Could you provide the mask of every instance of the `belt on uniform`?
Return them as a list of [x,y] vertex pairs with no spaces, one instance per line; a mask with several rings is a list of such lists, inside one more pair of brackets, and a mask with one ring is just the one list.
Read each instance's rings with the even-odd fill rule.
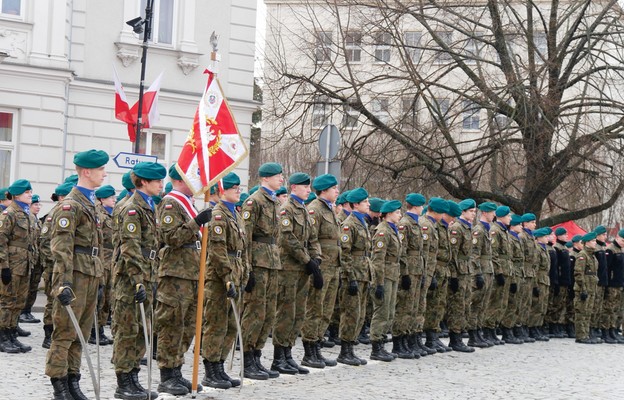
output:
[[200,241],[196,241],[194,242],[185,244],[180,247],[185,248],[190,248],[200,250],[201,248],[201,243]]
[[259,236],[253,235],[252,237],[252,241],[274,245],[276,244],[275,238],[273,237],[263,236]]
[[406,253],[406,255],[411,256],[416,256],[421,255],[421,252],[417,250],[407,250]]
[[234,257],[237,258],[241,258],[242,254],[242,250],[238,250],[236,251],[229,251],[227,252],[228,256]]
[[371,253],[370,252],[357,250],[358,251],[352,251],[351,254],[353,256],[359,256],[370,257],[371,255]]
[[157,252],[158,251],[147,248],[141,248],[141,252],[144,258],[146,258],[150,260],[154,260],[156,258]]
[[32,245],[22,242],[13,241],[8,244],[10,246],[11,246],[29,250],[32,250]]
[[319,239],[319,242],[320,244],[333,245],[339,246],[339,244],[338,240],[334,239],[324,238],[326,239]]
[[77,254],[85,254],[90,255],[93,257],[97,257],[99,254],[99,248],[97,247],[88,247],[80,246],[76,245],[75,247],[74,245],[74,253]]

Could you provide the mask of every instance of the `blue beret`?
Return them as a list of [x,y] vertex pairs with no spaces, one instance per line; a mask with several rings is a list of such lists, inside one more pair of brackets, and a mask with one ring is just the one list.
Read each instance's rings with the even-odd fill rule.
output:
[[282,186],[275,192],[276,197],[277,196],[287,194],[287,190],[286,187]]
[[588,242],[596,239],[597,235],[595,232],[589,232],[582,237],[581,241],[584,242]]
[[522,220],[522,216],[515,214],[514,213],[511,217],[510,225],[512,226],[516,226],[521,224],[523,222]]
[[64,180],[64,182],[68,182],[74,184],[72,185],[76,185],[78,182],[78,175],[76,174],[72,174],[74,175],[71,175]]
[[369,194],[368,193],[363,187],[358,187],[360,188],[353,189],[347,192],[346,199],[349,203],[359,203],[363,201],[368,198]]
[[369,206],[370,211],[375,212],[381,212],[381,209],[385,201],[384,200],[379,198],[373,197],[374,198],[369,198],[370,208]]
[[468,210],[469,209],[476,208],[476,201],[472,199],[468,198],[461,201],[458,204],[462,211]]
[[23,194],[24,192],[28,190],[33,190],[29,181],[25,179],[19,179],[14,182],[9,186],[8,191],[11,195],[15,196]]
[[171,182],[167,182],[164,188],[164,193],[167,194],[173,190],[173,187]]
[[238,175],[233,172],[231,172],[222,178],[222,186],[224,190],[229,189],[235,186],[240,185],[240,179]]
[[316,194],[312,192],[311,192],[308,197],[304,202],[306,204],[308,204],[317,198]]
[[109,185],[106,185],[99,188],[95,191],[96,198],[101,199],[110,197],[115,195],[115,190],[113,186]]
[[[619,237],[624,238],[624,229],[620,229],[618,232],[618,236],[621,236]],[[33,197],[34,199],[34,196]]]
[[380,211],[382,214],[389,213],[393,212],[400,209],[402,205],[400,201],[396,200],[388,200],[390,201],[385,201],[383,205],[381,207]]
[[594,233],[595,231],[596,235],[598,235],[607,233],[607,229],[603,225],[599,225],[594,229]]
[[314,190],[319,191],[323,191],[328,189],[338,184],[337,180],[335,176],[330,174],[325,174],[316,177],[313,181],[312,185]]
[[259,188],[259,185],[255,185],[257,186],[253,186],[249,191],[249,194],[250,196],[256,192]]
[[583,236],[579,234],[578,234],[574,236],[573,237],[571,240],[572,243],[576,243],[581,241]]
[[409,204],[413,206],[423,206],[426,202],[426,197],[419,193],[409,193],[406,197],[405,201]]
[[129,171],[125,173],[122,178],[122,186],[129,191],[130,190],[135,189],[135,186],[132,181],[131,176],[131,172]]
[[544,228],[540,228],[538,229],[537,229],[532,232],[533,236],[537,238],[542,237],[549,235],[549,231]]
[[173,163],[170,167],[168,173],[168,174],[171,179],[178,180],[183,180],[181,176],[176,168],[176,164],[178,163]]
[[309,175],[305,173],[300,172],[296,172],[289,177],[289,184],[294,185],[309,185],[311,181],[311,179]]
[[449,200],[448,202],[447,200],[449,207],[449,211],[450,212],[446,213],[452,217],[456,218],[461,216],[462,210],[458,203]]
[[64,183],[56,187],[54,193],[59,196],[67,196],[71,191],[74,186],[75,185],[69,182],[64,182]]
[[127,189],[123,189],[120,194],[119,194],[117,198],[117,202],[118,202],[124,199],[128,194],[129,193]]
[[0,200],[6,200],[6,193],[8,192],[8,188],[6,187],[2,187],[4,188],[0,188]]
[[348,202],[347,197],[350,192],[349,190],[341,193],[339,195],[336,200],[336,205],[340,205]]
[[92,149],[87,151],[76,153],[73,160],[74,164],[80,167],[89,169],[98,168],[103,166],[107,164],[109,160],[109,156],[105,151]]
[[522,222],[527,222],[536,221],[536,217],[535,214],[531,213],[526,213],[522,215]]
[[163,179],[167,176],[167,171],[164,166],[158,163],[152,162],[140,162],[135,165],[132,170],[135,175],[140,178],[148,180],[158,180]]
[[249,194],[247,193],[241,193],[239,201],[235,204],[238,207],[242,207],[243,204],[246,199],[249,198]]
[[261,165],[259,168],[258,172],[260,177],[269,177],[282,173],[282,167],[279,163],[269,162],[271,163],[266,163]]
[[448,213],[449,209],[448,202],[444,199],[438,197],[434,197],[429,200],[428,207],[428,209],[434,212],[439,213]]
[[497,206],[495,203],[491,202],[485,202],[478,205],[479,210],[480,210],[483,212],[492,212],[496,211],[497,207]]
[[507,206],[498,206],[495,212],[496,217],[500,217],[498,218],[504,217],[510,214],[511,211],[509,207]]
[[569,241],[565,243],[565,247],[568,248],[572,248],[573,246],[573,242],[571,241]]
[[39,203],[40,201],[40,196],[38,194],[34,194],[32,197],[32,199],[31,203]]
[[554,232],[556,236],[566,235],[567,231],[564,227],[557,227]]

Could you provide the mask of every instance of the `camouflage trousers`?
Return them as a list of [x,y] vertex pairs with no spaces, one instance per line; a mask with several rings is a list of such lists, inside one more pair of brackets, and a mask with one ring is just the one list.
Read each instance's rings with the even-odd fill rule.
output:
[[534,287],[539,287],[539,296],[532,295],[530,317],[529,316],[528,327],[540,327],[544,324],[544,320],[547,312],[548,304],[549,290],[549,286],[542,283],[534,283]]
[[546,315],[545,322],[551,324],[563,324],[565,321],[565,310],[567,302],[568,292],[567,287],[559,287],[559,294],[555,296],[555,290],[553,286],[551,286],[549,291],[548,304],[548,310]]
[[532,290],[534,286],[535,278],[533,277],[522,277],[523,284],[519,285],[518,295],[519,307],[519,311],[517,323],[519,325],[528,325],[531,308],[532,300]]
[[[115,282],[114,290],[115,294],[113,317],[115,329],[114,334],[113,352],[112,361],[115,367],[115,373],[129,373],[135,368],[140,368],[140,361],[146,352],[146,345],[144,335],[143,324],[139,304],[134,302],[135,287],[131,282],[129,278],[125,276],[119,276]],[[148,333],[148,338],[153,337],[150,334],[151,328],[150,324],[152,307],[152,284],[146,281],[142,283],[145,287],[147,295],[147,299],[143,304],[145,310]]]
[[484,326],[486,312],[493,283],[493,273],[484,273],[483,276],[485,283],[482,289],[477,289],[476,284],[475,277],[472,275],[472,289],[470,310],[468,314],[467,329],[474,330]]
[[596,294],[597,285],[590,285],[592,286],[587,288],[587,298],[584,302],[580,299],[580,290],[575,290],[574,307],[575,305],[575,327],[576,339],[585,339],[589,337],[590,322],[594,306],[594,301]]
[[415,284],[420,286],[420,291],[417,298],[417,305],[415,305],[415,333],[422,333],[424,329],[425,317],[426,310],[427,306],[427,300],[428,288],[432,279],[424,274],[420,282],[415,282]]
[[604,296],[607,288],[603,286],[597,286],[594,301],[591,319],[590,322],[590,326],[595,328],[599,327],[600,323],[600,319],[602,315],[603,311]]
[[0,283],[0,329],[17,327],[19,316],[25,304],[29,289],[30,279],[28,275],[24,276],[13,274],[11,282],[7,285]]
[[278,272],[278,278],[279,290],[277,300],[277,305],[276,320],[273,329],[273,333],[272,337],[274,344],[284,347],[293,347],[297,337],[301,330],[305,315],[306,302],[310,285],[310,276],[306,274],[302,266],[301,271],[290,271],[282,270]]
[[572,288],[566,288],[567,294],[564,316],[565,323],[570,323],[574,324],[575,320],[575,312],[574,303],[575,293]]
[[518,317],[520,303],[518,293],[520,292],[520,288],[522,284],[522,278],[515,276],[513,276],[506,279],[509,280],[509,285],[516,284],[516,292],[514,293],[509,292],[508,296],[507,305],[504,311],[503,316],[500,322],[500,325],[505,328],[511,328],[515,327]]
[[503,285],[499,285],[494,279],[493,281],[483,326],[491,329],[496,328],[503,318],[507,307],[509,295],[509,289],[511,278],[510,276],[505,276],[505,281]]
[[39,284],[41,280],[43,272],[43,263],[37,262],[31,272],[28,292],[23,310],[25,312],[31,312],[34,304],[36,300]]
[[620,307],[622,300],[622,287],[608,287],[606,297],[603,303],[603,311],[599,326],[601,329],[605,329],[616,328],[618,312],[620,311]]
[[53,325],[52,314],[54,297],[52,294],[52,267],[50,266],[49,268],[45,268],[43,273],[44,285],[44,292],[46,296],[46,303],[44,308],[43,321],[44,325]]
[[269,334],[274,324],[276,312],[278,290],[278,271],[273,269],[268,269],[260,267],[254,266],[253,270],[255,281],[255,285],[251,293],[243,292],[244,309],[241,323],[243,337],[244,351],[259,350],[263,349]]
[[[76,374],[80,373],[82,347],[74,326],[64,306],[55,298],[53,305],[52,316],[54,328],[51,338],[51,346],[47,353],[45,369],[45,374],[51,378],[60,378],[65,376],[69,373]],[[94,318],[99,278],[74,271],[72,287],[76,298],[71,303],[71,307],[76,317],[83,335],[87,338],[90,333]],[[59,280],[55,275],[54,279]]]
[[409,290],[398,289],[395,316],[394,322],[392,328],[392,334],[398,336],[406,335],[412,333],[414,329],[416,316],[415,310],[418,305],[418,297],[420,293],[420,289],[421,275],[416,275],[410,274],[411,286]]
[[472,276],[468,274],[458,275],[459,285],[457,292],[453,293],[449,286],[447,293],[447,323],[450,331],[456,333],[461,333],[467,326],[466,310],[471,298],[472,284]]
[[339,335],[340,339],[349,342],[354,342],[357,338],[361,330],[365,320],[366,314],[367,303],[369,299],[369,282],[357,281],[358,289],[355,295],[348,294],[348,279],[343,278],[341,286],[339,290],[340,306],[340,314]]
[[446,278],[444,273],[440,274],[436,272],[437,288],[435,289],[427,289],[427,306],[425,314],[424,330],[429,331],[440,332],[440,323],[443,319],[446,311],[447,301],[448,278]]
[[184,355],[188,350],[195,334],[197,303],[197,281],[168,276],[163,276],[158,283],[156,295],[156,306],[154,316],[154,327],[158,342],[157,362],[159,368],[174,368],[184,364]]
[[[224,282],[215,280],[206,280],[204,291],[206,298],[205,306],[203,312],[204,323],[202,335],[201,351],[202,357],[210,362],[219,362],[226,359],[232,347],[237,335],[237,328],[234,314],[230,299],[226,295],[226,287]],[[237,306],[240,304],[240,298],[236,298]],[[269,271],[276,272],[272,270],[263,269],[263,271]],[[257,273],[255,278],[258,279]]]
[[381,341],[390,330],[394,320],[397,295],[398,283],[385,278],[384,283],[384,295],[382,299],[379,299],[374,296],[374,288],[370,288],[369,293],[373,300],[373,313],[371,321],[370,334],[371,341]]
[[111,272],[110,268],[103,268],[103,275],[100,282],[103,286],[103,295],[101,300],[101,304],[97,304],[98,316],[98,326],[103,326],[106,324],[111,308],[112,284],[112,279]]
[[302,340],[309,342],[314,342],[322,340],[331,320],[338,292],[339,280],[339,270],[337,266],[323,266],[323,264],[320,266],[323,277],[324,284],[321,290],[310,287],[306,304],[305,318],[302,327]]

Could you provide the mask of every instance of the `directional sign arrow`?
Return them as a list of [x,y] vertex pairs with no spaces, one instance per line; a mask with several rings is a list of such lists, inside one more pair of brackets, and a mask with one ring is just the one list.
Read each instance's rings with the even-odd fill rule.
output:
[[157,156],[141,154],[123,152],[119,152],[113,159],[118,167],[123,168],[132,169],[137,163],[144,162],[157,162]]

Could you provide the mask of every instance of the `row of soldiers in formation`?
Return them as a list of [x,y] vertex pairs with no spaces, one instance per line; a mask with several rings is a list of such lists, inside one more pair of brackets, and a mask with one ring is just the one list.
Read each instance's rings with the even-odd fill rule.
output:
[[[159,391],[177,395],[189,394],[192,384],[180,374],[183,361],[194,336],[201,225],[208,224],[208,240],[201,349],[205,371],[203,385],[226,389],[241,384],[226,374],[223,365],[236,337],[236,320],[229,298],[240,304],[245,377],[257,380],[310,372],[304,367],[321,368],[337,364],[365,365],[367,360],[354,354],[354,344],[364,340],[366,320],[370,319],[371,360],[393,361],[396,357],[412,359],[445,351],[474,352],[474,347],[547,340],[544,325],[556,336],[563,336],[564,327],[575,325],[577,343],[598,343],[597,330],[607,343],[624,342],[616,330],[621,324],[624,271],[624,229],[607,245],[605,227],[568,241],[566,229],[537,228],[534,214],[512,215],[508,207],[466,199],[458,203],[413,193],[406,196],[404,216],[401,201],[370,198],[363,187],[339,195],[337,178],[328,174],[312,178],[299,172],[289,176],[290,195],[282,186],[284,180],[280,164],[266,163],[259,168],[260,186],[249,196],[240,196],[240,179],[233,173],[226,175],[211,207],[199,212],[195,209],[191,191],[173,165],[169,170],[168,194],[159,199],[167,171],[157,163],[140,163],[123,179],[124,192],[115,206],[115,188],[102,185],[109,156],[95,149],[75,155],[77,181],[62,183],[54,193],[59,201],[43,220],[40,235],[32,211],[32,189],[28,181],[18,180],[7,190],[12,200],[0,218],[0,259],[3,285],[0,294],[0,350],[15,353],[30,350],[16,339],[17,320],[23,310],[37,257],[42,261],[48,302],[44,316],[44,328],[49,347],[45,371],[52,381],[55,399],[84,399],[79,386],[81,347],[66,309],[70,305],[85,335],[92,333],[96,308],[101,343],[111,340],[117,382],[116,399],[147,399],[147,390],[139,383],[140,362],[146,351],[139,303],[143,305],[150,320],[153,306],[161,381]],[[341,350],[336,360],[323,357],[324,332],[335,322]],[[274,348],[272,367],[263,367],[260,356],[271,331]],[[305,353],[301,365],[294,360],[290,351],[301,334]],[[101,330],[111,309],[113,338],[107,339]],[[444,320],[450,333],[449,347],[438,338]],[[392,333],[392,351],[384,350],[387,333]],[[461,339],[465,330],[469,337],[468,346]],[[502,329],[502,341],[495,329]]]

